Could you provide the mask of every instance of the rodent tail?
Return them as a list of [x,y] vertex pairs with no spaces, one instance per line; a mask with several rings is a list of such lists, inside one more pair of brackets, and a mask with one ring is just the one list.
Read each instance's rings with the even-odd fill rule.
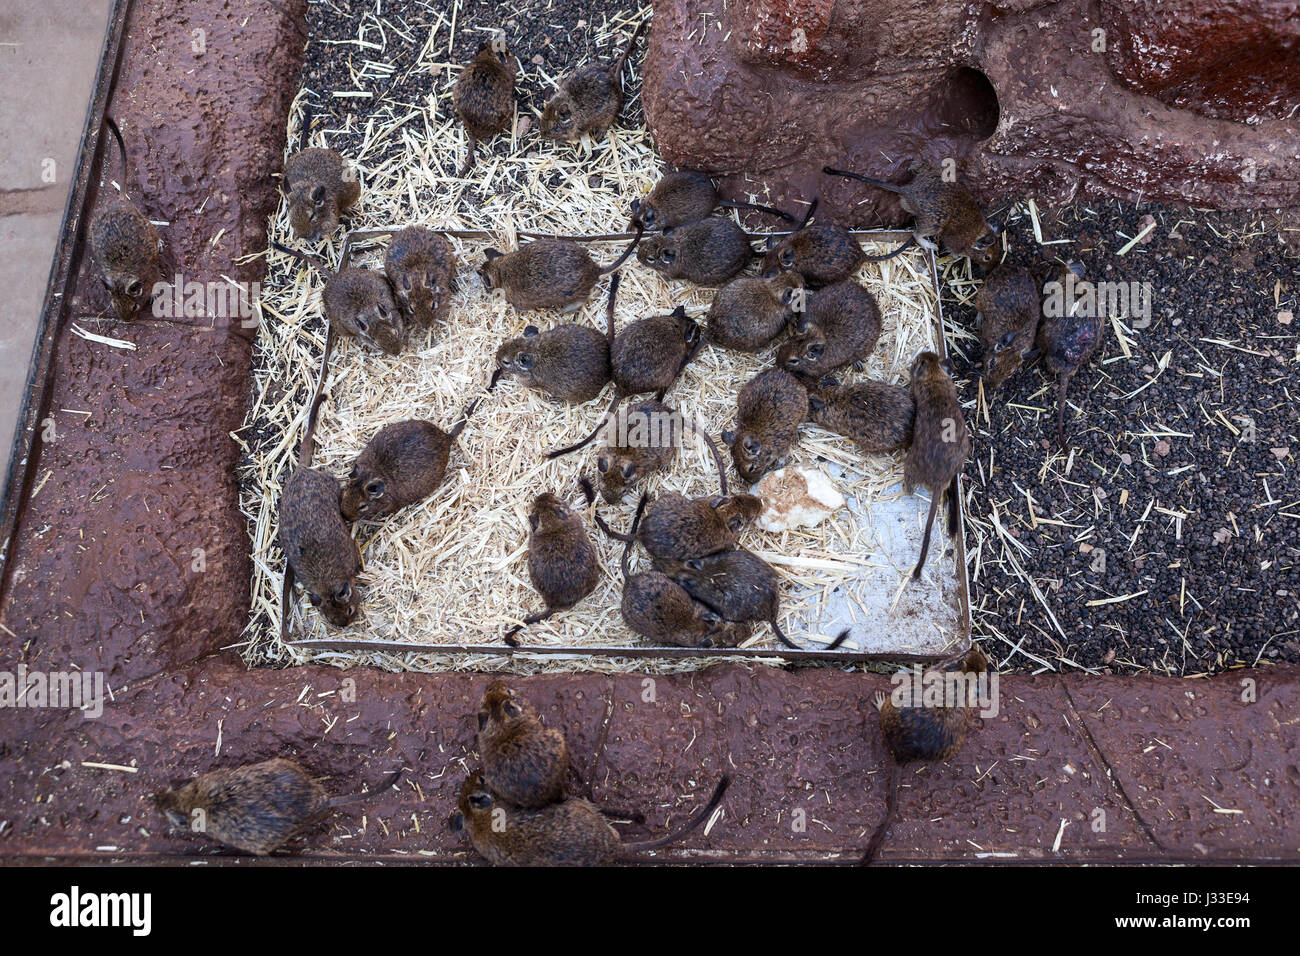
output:
[[693,815],[684,825],[665,836],[652,841],[624,844],[623,849],[628,852],[639,852],[659,848],[680,839],[707,821],[720,804],[729,786],[730,776],[724,775],[720,780],[707,804]]
[[886,261],[900,254],[913,246],[916,242],[915,235],[911,235],[904,243],[892,251],[886,254],[877,256],[866,256],[864,260],[873,262]]
[[314,256],[289,247],[277,241],[272,240],[271,244],[274,249],[294,257],[311,266],[327,279],[332,278],[332,273],[326,265]]
[[125,188],[129,172],[127,154],[122,135],[114,118],[106,115],[104,120],[115,140],[118,148],[121,165],[121,181],[119,185],[119,190],[125,197],[126,193]]
[[845,177],[860,181],[897,194],[902,194],[903,187],[857,173],[827,166],[822,168],[825,174]]
[[[630,538],[635,540],[635,534],[648,500],[648,492],[643,492],[632,522],[630,532]],[[630,575],[630,556],[633,545],[633,540],[629,540],[625,545],[621,561],[621,567],[625,583]]]
[[503,373],[503,369],[499,366],[493,371],[488,384],[485,390],[487,392],[493,391]]
[[857,865],[866,866],[874,862],[878,855],[884,840],[892,824],[897,808],[897,794],[901,778],[901,767],[898,763],[894,762],[891,769],[889,788],[887,793],[886,808],[884,817],[873,834],[863,855]]
[[523,623],[513,626],[503,637],[504,642],[512,647],[520,647],[518,640],[515,636],[527,626],[538,623],[547,619],[555,613],[555,609],[549,608],[546,611],[525,617]]
[[606,413],[587,436],[577,443],[548,452],[546,456],[548,460],[554,459],[586,447],[599,435],[604,428],[622,400],[622,396],[616,395],[611,405]]
[[957,479],[955,477],[950,483],[947,490],[948,504],[948,532],[950,537],[955,538],[958,532],[959,516],[959,505]]
[[624,534],[611,529],[600,514],[596,513],[594,518],[599,528],[609,537],[615,540],[623,542],[631,542],[636,540],[635,534]]
[[722,208],[747,209],[763,212],[772,215],[790,223],[795,223],[796,219],[793,215],[776,208],[760,204],[736,201],[722,200],[719,204]]
[[458,178],[464,178],[474,166],[476,158],[476,151],[478,143],[477,139],[471,134],[468,140],[466,157],[461,168],[458,173]]
[[373,798],[379,793],[395,785],[402,776],[403,772],[400,767],[380,785],[376,789],[333,799],[329,801],[328,805],[331,809],[359,801]]
[[463,430],[468,423],[478,404],[481,399],[481,395],[472,400],[462,413],[460,420],[449,433],[449,438],[454,441]]
[[709,448],[718,471],[721,495],[729,495],[728,482],[725,463],[717,443],[708,432],[708,431],[700,426],[698,420],[691,418],[695,432],[702,436]]
[[644,17],[625,45],[616,66],[614,74],[616,80],[620,78],[630,55],[638,40],[644,32],[650,21],[650,17]]
[[[611,265],[601,269],[599,274],[604,275],[616,272],[636,249],[644,234],[644,227],[637,223],[635,234],[623,252]],[[614,287],[611,285],[611,303],[609,307],[612,321],[612,304]]]
[[612,348],[615,336],[615,306],[617,293],[621,280],[621,274],[616,272],[611,276],[606,308],[607,341]]
[[780,642],[791,649],[802,650],[800,646],[791,641],[784,633],[774,617],[769,623]]
[[932,492],[930,505],[919,559],[912,575],[913,579],[919,579],[926,560],[930,543],[932,528],[941,495],[941,492]]
[[820,197],[815,197],[809,205],[802,220],[796,226],[795,231],[799,231],[807,227],[811,221],[819,205]]

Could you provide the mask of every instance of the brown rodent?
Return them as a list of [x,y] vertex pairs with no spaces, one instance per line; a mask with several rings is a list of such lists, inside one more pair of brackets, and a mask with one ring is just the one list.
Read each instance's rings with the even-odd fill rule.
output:
[[296,238],[313,242],[329,237],[338,229],[341,215],[351,209],[360,196],[360,183],[355,171],[332,149],[314,147],[301,150],[289,158],[284,167],[285,183],[288,193],[290,223]]
[[949,496],[949,535],[956,536],[958,524],[958,506],[955,481],[970,453],[970,439],[954,383],[936,353],[927,351],[916,356],[911,369],[911,391],[915,406],[913,440],[904,464],[904,490],[910,494],[918,485],[927,488],[932,495],[919,559],[912,578],[919,578],[926,560],[934,520],[940,500],[946,491]]
[[[1087,363],[1100,344],[1105,328],[1100,309],[1073,309],[1066,307],[1061,315],[1052,314],[1052,308],[1045,309],[1039,323],[1036,338],[1036,345],[1049,369],[1058,379],[1057,445],[1062,449],[1066,447],[1064,420],[1069,383],[1080,368]],[[1072,264],[1068,268],[1080,278],[1083,274],[1082,265]]]
[[842,366],[866,360],[877,343],[882,329],[881,313],[874,296],[855,281],[848,280],[827,286],[811,295],[805,311],[795,314],[792,320],[794,335],[777,353],[776,364],[791,373],[815,380]]
[[507,49],[504,36],[499,34],[480,45],[475,57],[463,68],[453,88],[452,104],[469,137],[466,158],[458,175],[463,178],[473,166],[478,143],[506,130],[513,118],[517,60]]
[[691,171],[672,171],[664,174],[644,199],[634,200],[631,205],[632,216],[631,223],[635,228],[642,228],[648,231],[663,231],[705,219],[719,207],[756,210],[767,213],[793,223],[795,218],[787,213],[769,206],[722,200],[711,177],[703,173]]
[[617,260],[607,267],[598,266],[583,246],[571,240],[555,239],[539,239],[522,245],[513,252],[503,253],[491,248],[485,250],[486,260],[479,273],[487,290],[501,289],[507,301],[515,308],[521,310],[553,309],[572,311],[586,301],[599,278],[618,269],[638,245],[639,235],[632,239]]
[[448,433],[429,421],[408,420],[387,424],[377,431],[355,460],[343,489],[340,504],[342,517],[350,521],[359,519],[374,520],[423,500],[437,489],[444,477],[452,444],[466,425],[477,403],[476,399],[465,411],[459,423]]
[[[735,549],[683,560],[655,558],[654,567],[682,586],[691,597],[703,603],[725,620],[736,622],[768,622],[780,642],[793,649],[801,649],[784,634],[777,622],[780,607],[779,578],[775,570],[765,561],[747,550]],[[833,650],[845,641],[850,632],[848,628],[824,649]]]
[[1021,367],[1026,356],[1033,350],[1035,337],[1042,310],[1042,305],[1037,285],[1029,271],[1021,267],[1004,264],[995,269],[986,279],[973,302],[980,316],[978,331],[983,350],[983,380],[991,390],[995,390]]
[[758,517],[762,507],[761,498],[748,494],[722,495],[689,499],[676,492],[668,492],[650,504],[638,528],[632,533],[624,534],[611,530],[600,515],[596,515],[597,525],[609,536],[625,542],[639,541],[655,559],[680,560],[705,556],[735,548],[742,532]]
[[314,257],[273,241],[272,247],[311,266],[327,280],[321,297],[327,319],[336,334],[358,338],[376,346],[388,355],[399,355],[404,345],[406,330],[404,319],[393,298],[392,291],[384,276],[363,267],[349,266],[334,274],[323,262]]
[[173,825],[203,833],[217,841],[247,853],[262,856],[270,854],[302,831],[321,820],[333,809],[363,799],[369,799],[396,783],[401,774],[400,769],[374,791],[330,799],[324,788],[296,763],[280,757],[259,763],[208,772],[182,785],[157,794],[157,805]]
[[841,386],[835,378],[827,377],[809,391],[809,421],[850,439],[865,454],[886,453],[908,448],[912,441],[915,404],[907,389],[875,381],[867,381],[848,387]]
[[393,236],[384,260],[384,269],[397,304],[407,322],[416,327],[428,328],[435,322],[446,318],[451,299],[451,285],[456,266],[456,256],[450,243],[442,236],[424,227],[410,225]]
[[[93,218],[89,227],[89,239],[92,258],[98,263],[101,281],[109,293],[115,312],[120,320],[129,321],[137,317],[151,300],[160,275],[158,247],[159,238],[155,227],[123,194],[108,202]],[[121,185],[124,191],[129,173],[125,145],[116,122],[107,115],[104,120],[116,141],[122,166]]]
[[889,260],[905,251],[912,245],[912,238],[887,254],[868,257],[856,239],[845,227],[826,223],[809,223],[818,205],[818,200],[814,199],[799,226],[775,245],[770,241],[763,260],[763,275],[771,276],[787,270],[798,271],[810,288],[818,288],[847,280],[853,277],[864,263]]
[[[882,693],[877,693],[876,702],[880,710],[881,733],[892,758],[884,818],[874,832],[859,865],[867,865],[875,860],[896,814],[897,798],[902,766],[913,761],[946,761],[956,754],[964,741],[971,719],[969,698],[963,703],[927,704],[914,698],[911,682],[903,684],[896,692],[903,698],[901,707]],[[990,670],[989,661],[977,647],[973,646],[968,652],[931,669],[928,673],[960,672],[978,675]]]
[[530,532],[527,563],[531,582],[547,604],[544,612],[526,617],[523,625],[517,625],[505,635],[506,642],[517,646],[514,635],[524,626],[545,620],[555,613],[572,607],[592,592],[599,581],[600,571],[596,552],[588,537],[581,517],[550,492],[537,496],[530,514]]
[[359,600],[355,580],[361,569],[360,552],[343,519],[341,512],[341,489],[333,476],[300,464],[284,484],[280,505],[279,543],[295,576],[303,585],[312,604],[317,607],[331,624],[342,627],[352,622],[358,612]]
[[543,332],[529,324],[521,337],[509,340],[499,347],[495,357],[496,367],[489,390],[494,386],[500,375],[509,373],[526,385],[540,390],[561,401],[582,404],[595,398],[611,380],[608,341],[607,336],[589,326],[565,324]]
[[[621,416],[617,416],[611,421],[607,415],[597,430],[606,429],[614,440],[608,442],[597,452],[596,466],[603,498],[614,505],[632,488],[668,466],[675,456],[681,437],[679,433],[679,414],[661,402],[652,399],[636,403],[627,407]],[[557,457],[575,449],[571,448],[548,453],[548,458]]]
[[899,186],[856,173],[825,167],[823,172],[861,181],[896,194],[904,211],[914,215],[914,237],[925,247],[934,248],[929,237],[938,237],[945,250],[956,256],[966,256],[976,265],[985,270],[992,268],[998,257],[998,231],[988,223],[973,196],[957,182],[945,182],[940,167],[915,160],[908,166],[913,178],[906,186]]
[[574,142],[587,133],[602,136],[617,119],[624,102],[621,76],[631,51],[648,24],[648,18],[642,20],[627,42],[618,59],[609,65],[593,63],[579,69],[559,82],[557,92],[544,104],[539,123],[539,135],[549,139]]
[[537,809],[525,809],[512,806],[492,793],[479,771],[466,778],[459,795],[458,808],[450,820],[451,827],[458,832],[468,826],[470,840],[476,851],[493,865],[546,867],[565,866],[607,866],[639,853],[659,848],[679,839],[705,822],[719,806],[729,784],[729,777],[723,776],[706,805],[696,812],[685,824],[663,837],[651,841],[624,843],[596,806],[584,799],[574,797]]
[[483,776],[492,792],[519,807],[536,808],[565,799],[565,778],[569,764],[566,740],[561,732],[543,725],[533,704],[510,688],[505,680],[497,679],[490,683],[483,696],[478,717],[477,749],[483,762]]
[[738,412],[736,429],[724,431],[723,440],[731,449],[734,463],[739,474],[745,481],[753,483],[768,471],[780,466],[796,440],[799,424],[808,418],[808,395],[806,387],[791,374],[778,367],[759,373],[740,389],[737,400]]
[[681,279],[703,286],[720,286],[739,274],[750,262],[754,254],[744,231],[730,218],[711,216],[704,219],[670,228],[659,234],[646,236],[637,247],[637,257],[640,262],[671,279]]
[[745,277],[734,278],[715,295],[706,320],[708,340],[721,347],[749,352],[758,351],[778,337],[804,301],[804,283],[801,275],[794,271],[787,271],[767,278]]
[[[653,570],[632,574],[628,565],[633,542],[629,540],[625,546],[621,564],[625,583],[621,604],[622,617],[632,631],[655,644],[691,647],[735,647],[749,637],[751,629],[748,623],[725,621],[708,607],[690,596],[683,587],[659,571]],[[635,538],[646,500],[643,494],[628,537]]]

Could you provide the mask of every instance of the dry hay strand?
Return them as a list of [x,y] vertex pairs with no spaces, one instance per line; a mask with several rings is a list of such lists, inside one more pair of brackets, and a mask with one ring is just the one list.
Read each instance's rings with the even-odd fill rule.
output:
[[[488,380],[496,347],[531,323],[543,328],[574,320],[603,329],[607,277],[576,314],[520,313],[484,290],[476,271],[486,246],[514,249],[519,231],[588,234],[623,230],[630,199],[646,194],[660,173],[645,128],[615,127],[604,141],[561,145],[514,139],[509,158],[483,151],[467,182],[456,177],[466,142],[450,108],[450,84],[440,83],[428,102],[417,108],[379,102],[358,130],[315,129],[312,144],[336,146],[356,164],[363,195],[346,229],[376,229],[419,223],[436,229],[489,231],[493,240],[451,239],[460,261],[448,322],[412,335],[402,355],[391,358],[347,338],[336,342],[317,424],[313,464],[341,478],[374,431],[396,420],[424,417],[448,430]],[[331,628],[298,590],[292,601],[291,639],[379,639],[423,643],[499,644],[505,630],[543,607],[526,572],[527,515],[535,495],[550,490],[579,505],[578,474],[594,470],[595,447],[548,462],[545,453],[588,433],[606,413],[613,389],[582,406],[560,404],[505,377],[483,400],[453,449],[445,480],[430,498],[379,522],[358,522],[353,529],[364,559],[362,613],[348,629]],[[252,537],[252,611],[244,651],[249,662],[370,664],[393,670],[629,671],[678,672],[743,658],[636,659],[594,655],[546,656],[304,649],[280,641],[280,601],[284,562],[276,541],[280,487],[295,463],[325,342],[318,274],[272,250],[261,310],[251,411],[237,438],[248,451],[241,467],[241,502]],[[916,545],[891,560],[882,552],[871,514],[876,503],[905,500],[917,543],[928,503],[901,493],[902,455],[862,457],[847,440],[807,424],[787,464],[825,469],[862,516],[843,510],[815,528],[777,534],[751,529],[741,543],[771,561],[783,579],[780,624],[796,643],[813,650],[834,637],[815,628],[838,594],[851,594],[847,616],[865,627],[889,631],[893,614],[955,619],[956,569],[940,519],[923,584],[906,589]],[[915,353],[941,347],[930,258],[914,248],[890,261],[865,265],[858,279],[879,299],[884,319],[882,338],[862,371],[843,370],[845,385],[868,377],[903,385]],[[584,504],[581,508],[604,570],[596,590],[575,607],[520,633],[523,645],[642,646],[621,619],[621,544],[601,536]],[[775,344],[754,356],[705,346],[667,396],[667,404],[695,418],[715,438],[734,421],[736,389],[774,360]],[[683,305],[691,316],[703,317],[716,291],[668,281],[632,260],[624,267],[616,314],[618,326]],[[717,493],[717,472],[705,443],[692,438],[648,490],[697,496]],[[627,529],[637,495],[614,507],[597,504],[612,527]],[[386,239],[365,240],[352,262],[380,268]],[[271,224],[271,238],[294,246],[283,202]],[[957,642],[956,630],[931,623],[934,653]],[[306,91],[300,92],[291,115],[288,141],[296,150]],[[343,230],[311,250],[337,264]],[[746,647],[777,647],[768,625],[758,625]],[[591,244],[596,261],[612,262],[623,242]],[[854,582],[868,582],[881,601],[864,602]],[[886,251],[898,241],[864,243],[869,254]],[[428,60],[443,46],[430,40],[422,56]]]

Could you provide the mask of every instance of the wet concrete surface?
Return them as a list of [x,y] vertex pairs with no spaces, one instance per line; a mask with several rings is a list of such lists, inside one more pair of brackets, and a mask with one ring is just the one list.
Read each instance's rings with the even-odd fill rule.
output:
[[[402,784],[308,832],[295,848],[305,861],[470,861],[474,854],[445,824],[464,770],[473,764],[474,714],[488,675],[402,675],[316,667],[247,670],[226,647],[236,643],[248,611],[248,539],[236,505],[231,431],[242,418],[249,358],[241,330],[207,320],[193,323],[147,322],[98,329],[138,346],[129,352],[64,334],[57,353],[55,438],[40,449],[34,493],[18,526],[4,580],[0,669],[105,671],[111,698],[95,720],[67,710],[6,707],[0,711],[0,857],[10,860],[231,860],[197,835],[169,832],[151,794],[196,773],[280,755],[293,757],[347,793],[406,767]],[[1135,678],[1008,676],[1001,683],[1001,707],[946,765],[909,769],[883,861],[1300,860],[1300,823],[1285,813],[1300,791],[1295,714],[1300,711],[1300,668],[1284,665],[1194,682]],[[734,778],[723,819],[655,858],[699,862],[853,861],[883,813],[888,766],[871,697],[890,683],[881,675],[725,666],[682,677],[521,677],[515,683],[568,738],[578,780],[602,804],[644,812],[646,825],[625,827],[626,839],[644,838],[686,818],[725,771]],[[149,202],[179,223],[166,232],[174,257],[249,281],[260,267],[234,260],[264,247],[265,213],[276,201],[264,164],[282,145],[284,112],[296,83],[293,44],[274,10],[240,1],[179,6],[159,0],[138,3],[118,111],[157,155],[141,164]],[[240,53],[220,52],[194,73],[183,56],[155,50],[202,23],[241,37]],[[168,110],[183,110],[182,88],[204,105],[221,135],[203,136]],[[215,176],[229,190],[211,218],[180,222],[208,196],[195,174]],[[1243,675],[1256,680],[1254,703],[1241,701]],[[195,547],[204,550],[204,571],[194,571]]]

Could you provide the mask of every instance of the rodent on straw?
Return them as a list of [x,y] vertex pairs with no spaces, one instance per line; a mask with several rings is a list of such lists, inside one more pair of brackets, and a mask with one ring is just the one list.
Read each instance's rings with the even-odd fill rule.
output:
[[[879,708],[881,732],[892,759],[887,794],[885,815],[872,836],[859,864],[867,865],[875,860],[896,814],[902,765],[917,761],[947,761],[959,751],[972,721],[969,696],[960,704],[946,702],[936,706],[914,698],[912,684],[906,683],[895,692],[902,696],[901,707],[882,693],[877,694],[876,703]],[[931,669],[930,674],[957,672],[979,676],[990,669],[990,663],[978,647],[972,646],[969,651]]]
[[649,231],[663,231],[678,226],[703,220],[720,207],[761,211],[793,223],[795,218],[787,213],[769,206],[722,200],[711,177],[703,173],[692,171],[669,171],[663,175],[644,199],[633,200],[631,207],[631,226]]
[[244,852],[260,856],[268,855],[340,806],[370,798],[394,785],[401,775],[400,769],[374,791],[331,799],[323,787],[296,763],[281,757],[258,763],[205,773],[186,783],[158,794],[157,805],[173,825],[204,833],[215,840]]
[[573,797],[536,809],[518,808],[494,794],[484,782],[482,771],[468,775],[462,786],[458,800],[458,808],[449,821],[453,831],[467,829],[474,849],[493,865],[504,866],[607,866],[637,854],[662,847],[681,838],[705,822],[720,804],[729,784],[729,777],[723,776],[707,803],[680,827],[659,839],[625,844],[596,806],[584,799]]
[[575,241],[562,239],[538,239],[521,245],[513,252],[503,253],[491,247],[485,250],[486,260],[479,273],[487,290],[501,289],[510,306],[520,310],[550,309],[572,311],[586,301],[599,278],[617,270],[637,247],[640,235],[633,238],[618,258],[608,267],[598,267],[584,247]]
[[866,381],[845,388],[833,377],[827,376],[809,390],[809,421],[850,439],[865,454],[894,452],[909,447],[912,441],[915,404],[908,389],[875,381]]
[[817,288],[845,281],[853,277],[864,263],[886,261],[906,251],[914,242],[911,238],[888,254],[868,256],[862,249],[857,239],[844,227],[828,223],[810,223],[820,201],[814,198],[803,219],[792,233],[775,243],[769,238],[763,261],[763,276],[773,276],[782,271],[794,270],[800,274],[809,288]]
[[596,522],[605,534],[622,542],[638,541],[656,559],[681,560],[709,555],[736,547],[740,535],[758,516],[762,508],[761,498],[748,494],[722,495],[689,499],[676,492],[669,492],[652,501],[638,527],[628,534],[616,532],[609,528],[600,515],[596,514]]
[[707,316],[707,336],[709,341],[721,347],[749,352],[759,351],[779,336],[796,314],[796,306],[802,306],[806,300],[802,275],[792,270],[764,278],[743,276],[734,279],[716,293]]
[[[101,282],[109,293],[114,310],[121,321],[136,319],[151,299],[160,275],[158,246],[159,238],[155,227],[123,193],[107,202],[91,221],[88,235],[92,258],[99,266]],[[117,143],[122,167],[122,187],[124,191],[129,174],[126,149],[119,129],[113,118],[106,116],[104,121]]]
[[898,195],[901,208],[915,217],[913,228],[915,239],[928,248],[935,248],[929,237],[937,237],[946,251],[955,256],[965,256],[982,269],[990,270],[998,259],[998,231],[987,221],[974,197],[956,181],[947,182],[938,166],[915,160],[908,166],[913,177],[907,185],[900,186],[854,172],[824,167],[824,173],[856,179]]
[[587,133],[602,136],[617,119],[623,105],[621,75],[634,45],[649,23],[649,18],[642,20],[625,45],[620,56],[610,65],[595,63],[582,67],[560,80],[556,93],[544,104],[539,123],[539,135],[549,139],[574,142]]
[[330,475],[300,464],[284,483],[279,512],[279,544],[294,575],[303,585],[312,604],[317,607],[331,624],[342,627],[351,623],[358,611],[359,599],[355,583],[361,568],[360,552],[341,515],[341,491],[338,482]]
[[551,492],[537,496],[530,514],[530,532],[527,562],[531,582],[547,604],[544,612],[526,617],[523,624],[514,626],[505,636],[505,642],[518,647],[515,636],[524,626],[545,620],[555,613],[572,607],[592,592],[599,581],[600,569],[597,554],[587,535],[581,517]]
[[719,216],[710,216],[701,220],[673,227],[657,234],[646,235],[637,246],[638,261],[670,279],[682,279],[701,286],[721,286],[744,270],[754,256],[747,235],[732,219]]
[[767,472],[781,465],[796,440],[799,425],[808,418],[808,395],[806,387],[790,373],[778,367],[761,372],[740,388],[737,399],[737,427],[723,432],[723,440],[731,449],[734,463],[740,476],[747,482],[754,483]]
[[288,192],[289,217],[294,236],[299,239],[313,242],[330,237],[339,227],[340,217],[354,206],[360,195],[360,182],[355,172],[335,150],[325,148],[311,147],[302,150],[290,157],[284,168],[285,185]]
[[336,273],[315,257],[273,241],[273,248],[294,257],[310,266],[326,279],[322,300],[327,320],[336,334],[355,337],[374,345],[390,356],[400,354],[405,343],[406,327],[403,317],[394,300],[391,288],[384,276],[363,267],[348,266]]
[[408,323],[417,328],[428,328],[435,322],[446,318],[450,306],[452,281],[456,268],[456,256],[450,243],[442,236],[424,227],[411,225],[396,233],[392,238],[384,260],[384,267],[395,301]]
[[919,578],[926,560],[934,520],[941,497],[947,492],[949,509],[949,536],[956,536],[958,525],[958,508],[956,479],[970,453],[970,439],[954,384],[937,354],[929,351],[918,354],[911,368],[911,390],[915,406],[915,413],[912,443],[904,464],[904,490],[910,494],[919,484],[931,492],[931,498],[920,555],[912,577]]
[[340,505],[341,514],[346,520],[377,519],[425,499],[437,489],[444,477],[452,444],[466,425],[477,404],[477,398],[464,410],[460,422],[448,433],[429,421],[407,420],[385,425],[375,433],[356,459],[343,488]]
[[795,314],[792,320],[794,336],[777,351],[776,363],[791,373],[815,380],[840,367],[865,360],[875,347],[882,330],[881,312],[874,296],[855,281],[847,280],[823,288],[810,296],[805,311]]

